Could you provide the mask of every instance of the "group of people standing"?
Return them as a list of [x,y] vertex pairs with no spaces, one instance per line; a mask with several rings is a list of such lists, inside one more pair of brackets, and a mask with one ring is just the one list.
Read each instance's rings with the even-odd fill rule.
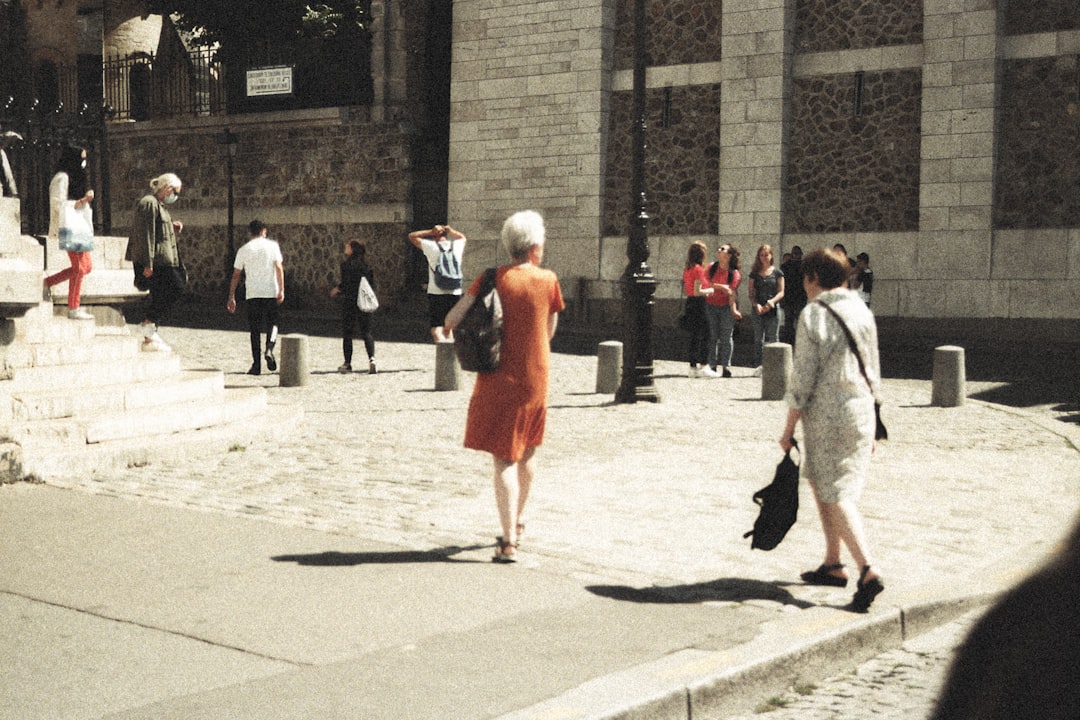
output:
[[[701,241],[690,244],[682,279],[686,302],[682,324],[688,334],[689,377],[732,377],[731,366],[735,324],[744,317],[738,307],[738,289],[743,279],[740,267],[740,252],[734,245],[724,244],[717,250],[716,261],[705,267],[707,248]],[[785,281],[783,272],[775,266],[772,247],[763,244],[756,254],[749,276],[750,312],[754,335],[752,363],[755,375],[760,375],[763,343],[777,341],[781,320],[780,307],[785,294]]]

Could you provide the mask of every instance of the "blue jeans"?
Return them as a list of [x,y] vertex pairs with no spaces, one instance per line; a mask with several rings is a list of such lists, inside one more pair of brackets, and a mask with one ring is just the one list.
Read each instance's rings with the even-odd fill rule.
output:
[[735,323],[730,305],[717,306],[706,304],[706,316],[708,323],[708,365],[715,370],[719,365],[726,368],[730,366],[733,349],[732,337]]
[[752,314],[754,338],[753,354],[751,366],[757,368],[762,364],[763,348],[764,343],[774,343],[779,341],[779,329],[782,322],[782,310],[778,308],[773,312],[764,315]]

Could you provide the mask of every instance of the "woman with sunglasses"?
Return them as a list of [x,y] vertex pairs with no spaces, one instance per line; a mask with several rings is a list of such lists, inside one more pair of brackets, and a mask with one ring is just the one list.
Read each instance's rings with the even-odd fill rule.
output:
[[[733,335],[735,324],[742,316],[737,307],[737,289],[741,280],[739,269],[739,250],[732,245],[724,244],[717,250],[717,260],[710,265],[707,273],[709,284],[713,292],[706,296],[706,316],[708,323],[708,349],[707,358],[708,366],[701,371],[704,377],[731,377],[730,367],[733,348]],[[718,366],[722,367],[722,372],[717,370]]]

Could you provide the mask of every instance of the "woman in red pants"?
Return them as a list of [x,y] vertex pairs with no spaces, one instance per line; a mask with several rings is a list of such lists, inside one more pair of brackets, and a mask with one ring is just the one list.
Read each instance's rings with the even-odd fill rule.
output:
[[79,147],[65,146],[50,185],[50,204],[51,208],[49,237],[59,237],[65,215],[71,207],[83,216],[84,224],[90,235],[83,238],[83,243],[77,246],[86,250],[67,250],[71,266],[46,278],[46,285],[50,287],[64,281],[68,281],[68,317],[74,319],[93,319],[93,315],[80,308],[81,289],[83,277],[91,272],[92,228],[92,217],[89,205],[94,198],[94,190],[88,187],[88,178],[86,170],[86,149]]

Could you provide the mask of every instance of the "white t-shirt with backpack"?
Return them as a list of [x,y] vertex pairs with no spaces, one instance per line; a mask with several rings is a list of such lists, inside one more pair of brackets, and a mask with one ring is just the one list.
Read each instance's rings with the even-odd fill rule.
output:
[[[421,238],[421,249],[428,264],[428,282],[427,293],[435,295],[461,295],[463,282],[461,270],[463,254],[466,240],[462,237],[454,239],[444,238],[437,240],[430,238]],[[453,282],[453,274],[457,274],[457,283]],[[455,284],[457,288],[449,288],[445,286]],[[444,257],[443,253],[448,253],[449,257]]]

